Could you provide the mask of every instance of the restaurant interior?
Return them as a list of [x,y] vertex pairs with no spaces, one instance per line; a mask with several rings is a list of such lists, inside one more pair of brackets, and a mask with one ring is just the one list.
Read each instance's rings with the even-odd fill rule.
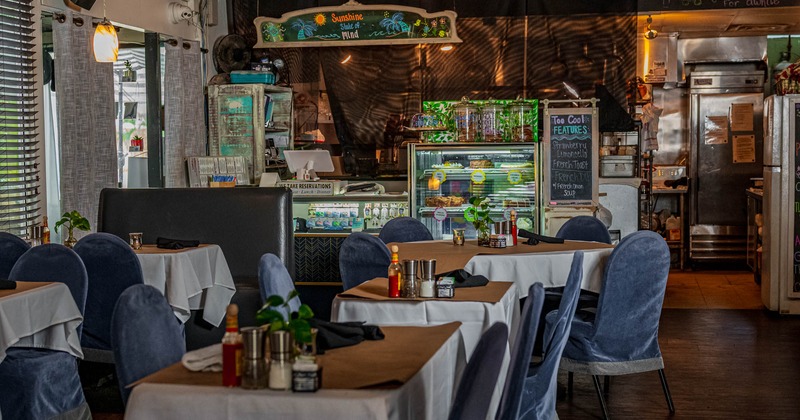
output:
[[800,381],[800,199],[796,195],[800,172],[800,0],[439,1],[97,0],[0,0],[0,359],[0,419],[365,418],[396,419],[797,418]]

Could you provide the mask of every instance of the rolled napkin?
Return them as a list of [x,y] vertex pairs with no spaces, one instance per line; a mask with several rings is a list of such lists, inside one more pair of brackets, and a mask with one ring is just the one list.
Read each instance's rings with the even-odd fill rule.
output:
[[489,282],[488,278],[482,275],[472,275],[464,269],[458,269],[449,272],[437,275],[437,277],[452,277],[455,279],[454,288],[471,287],[479,287],[486,286]]
[[157,248],[170,249],[181,249],[189,247],[198,247],[200,243],[198,240],[192,240],[172,239],[160,237],[157,237],[156,242]]
[[217,372],[222,372],[222,344],[220,343],[185,353],[181,359],[183,366],[192,371]]
[[383,340],[384,334],[377,325],[367,325],[363,322],[343,322],[337,323],[325,321],[317,319],[310,319],[309,324],[318,330],[316,340],[318,353],[321,354],[326,350],[355,345],[365,340]]
[[11,290],[16,289],[16,283],[15,281],[7,280],[0,279],[0,290]]
[[564,243],[564,239],[560,238],[546,236],[537,234],[523,229],[518,229],[518,237],[528,238],[527,245],[536,245],[540,242],[551,243]]

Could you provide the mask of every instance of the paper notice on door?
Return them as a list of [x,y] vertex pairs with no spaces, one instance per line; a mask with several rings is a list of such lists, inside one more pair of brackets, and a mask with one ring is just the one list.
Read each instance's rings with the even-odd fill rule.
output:
[[755,141],[754,135],[733,135],[733,163],[754,163],[756,158]]
[[731,131],[736,132],[753,132],[754,112],[753,103],[732,103],[730,110],[730,119]]
[[704,133],[705,144],[728,144],[728,120],[727,116],[705,116]]

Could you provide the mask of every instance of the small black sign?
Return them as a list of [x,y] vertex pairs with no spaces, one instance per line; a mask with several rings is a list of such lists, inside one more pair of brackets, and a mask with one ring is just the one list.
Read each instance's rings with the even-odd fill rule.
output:
[[593,115],[588,113],[574,114],[549,114],[549,146],[550,194],[549,198],[551,202],[565,201],[574,202],[580,202],[593,201],[593,138],[592,121]]

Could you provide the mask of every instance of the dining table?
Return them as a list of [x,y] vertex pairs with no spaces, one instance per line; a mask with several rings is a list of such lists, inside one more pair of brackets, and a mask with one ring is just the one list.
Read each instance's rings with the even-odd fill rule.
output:
[[196,247],[187,247],[180,249],[171,249],[159,248],[155,245],[142,245],[140,249],[134,250],[141,264],[145,284],[153,286],[164,294],[178,319],[185,322],[191,317],[191,310],[203,309],[203,319],[215,326],[219,326],[224,318],[226,308],[236,290],[233,278],[221,248],[215,244],[201,244]]
[[66,352],[78,358],[83,358],[78,327],[83,321],[83,317],[67,285],[59,282],[33,282],[17,281],[14,289],[0,290],[0,363],[5,358],[8,348],[13,346],[51,349]]
[[321,389],[315,392],[298,392],[264,389],[256,390],[222,386],[222,374],[218,372],[191,372],[179,362],[158,371],[134,383],[124,417],[129,420],[187,419],[192,420],[203,418],[225,419],[266,418],[297,419],[446,419],[449,413],[459,375],[466,363],[458,333],[460,322],[426,327],[380,326],[386,338],[381,340],[365,341],[353,346],[331,349],[315,358],[322,369]]
[[386,247],[398,246],[399,259],[436,259],[436,274],[442,274],[462,269],[473,275],[482,275],[492,281],[501,282],[514,282],[519,299],[526,297],[531,284],[541,282],[545,288],[565,286],[574,253],[579,250],[584,252],[582,289],[599,292],[602,281],[606,261],[613,250],[613,245],[595,242],[566,240],[562,243],[552,243],[540,242],[535,245],[527,245],[521,237],[517,245],[500,248],[478,246],[476,240],[468,240],[462,245],[457,245],[450,241],[435,240],[400,243],[389,243]]

